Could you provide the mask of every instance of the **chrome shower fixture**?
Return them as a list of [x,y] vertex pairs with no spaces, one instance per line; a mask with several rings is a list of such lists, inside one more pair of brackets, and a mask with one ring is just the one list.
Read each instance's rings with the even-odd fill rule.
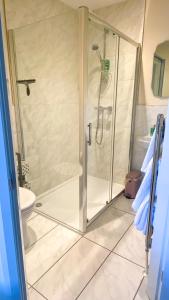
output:
[[96,51],[96,52],[101,63],[102,63],[103,59],[100,52],[98,44],[93,44],[92,46],[92,50],[95,51]]
[[110,60],[105,58],[105,48],[104,50],[104,54],[103,58],[100,52],[98,44],[93,44],[92,46],[92,50],[95,51],[96,51],[98,57],[101,65],[101,70],[104,74],[106,78],[108,74],[108,73],[110,69]]
[[19,84],[24,84],[26,88],[26,91],[28,97],[30,94],[30,86],[29,85],[36,82],[36,80],[34,79],[30,79],[26,80],[18,80],[16,81],[18,85]]

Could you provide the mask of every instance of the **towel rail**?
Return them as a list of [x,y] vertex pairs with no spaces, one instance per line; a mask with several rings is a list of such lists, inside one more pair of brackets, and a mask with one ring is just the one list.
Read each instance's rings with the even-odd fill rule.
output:
[[149,264],[149,251],[151,248],[152,241],[153,227],[153,213],[154,205],[156,198],[156,188],[158,172],[158,164],[161,152],[161,147],[164,135],[165,127],[165,119],[163,114],[159,114],[157,117],[156,128],[155,142],[153,158],[152,177],[151,183],[150,196],[150,202],[148,216],[147,232],[145,240],[146,263],[146,274],[148,274]]

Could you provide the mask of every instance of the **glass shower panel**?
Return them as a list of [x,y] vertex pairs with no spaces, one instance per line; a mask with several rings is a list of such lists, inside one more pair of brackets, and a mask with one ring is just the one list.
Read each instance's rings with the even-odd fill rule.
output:
[[89,135],[88,148],[87,175],[87,217],[89,222],[110,200],[112,157],[112,132],[114,112],[114,100],[116,64],[116,58],[117,36],[113,34],[110,30],[106,29],[102,24],[98,24],[90,20],[88,28],[89,41],[88,50],[88,98],[86,110]]
[[129,157],[130,159],[130,149],[131,133],[132,119],[132,115],[134,96],[135,71],[136,69],[136,60],[137,48],[128,42],[120,38],[119,53],[119,60],[118,75],[117,88],[116,111],[115,131],[114,144],[114,151],[113,174],[112,199],[115,192],[114,188],[118,186],[124,188],[125,177],[129,170],[130,164]]
[[37,81],[29,85],[31,95],[27,96],[27,86],[24,84],[17,83],[21,116],[21,123],[23,130],[23,134],[25,150],[25,160],[29,165],[30,171],[27,177],[31,188],[37,197],[37,210],[74,228],[79,229],[79,106],[78,83],[78,12],[71,10],[71,12],[60,15],[14,30],[15,56],[16,58],[17,80],[23,80],[34,79]]

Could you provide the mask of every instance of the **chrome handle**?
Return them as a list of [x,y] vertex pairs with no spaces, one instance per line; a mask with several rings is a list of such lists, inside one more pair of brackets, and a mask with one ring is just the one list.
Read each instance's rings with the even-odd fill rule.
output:
[[88,137],[89,137],[87,142],[90,147],[92,143],[91,129],[92,131],[92,123],[89,123],[88,126],[88,133],[89,131]]

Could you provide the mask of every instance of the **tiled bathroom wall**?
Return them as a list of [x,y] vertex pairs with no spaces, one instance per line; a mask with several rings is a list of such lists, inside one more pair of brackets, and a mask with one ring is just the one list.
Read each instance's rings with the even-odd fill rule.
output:
[[70,7],[66,5],[61,1],[57,0],[47,0],[49,1],[41,0],[28,0],[30,1],[24,0],[15,0],[13,1],[9,0],[5,0],[5,5],[7,17],[7,25],[8,29],[14,29],[22,27],[26,25],[32,24],[54,16],[58,16],[69,12],[72,11]]
[[36,83],[30,85],[31,93],[29,97],[26,94],[26,89],[24,85],[19,85],[19,99],[21,111],[21,117],[23,129],[26,160],[29,164],[30,168],[29,178],[32,190],[38,195],[52,188],[78,174],[78,160],[79,152],[78,145],[79,134],[78,73],[78,17],[76,11],[66,6],[59,1],[38,1],[25,2],[25,6],[16,0],[13,8],[10,2],[7,7],[9,28],[13,28],[16,53],[17,77],[19,80],[36,78]]
[[99,15],[116,28],[127,35],[131,38],[138,42],[142,42],[143,27],[144,19],[145,0],[128,0],[124,1],[119,2],[121,3],[116,3],[110,6],[96,10],[96,13]]
[[147,150],[148,149],[148,145],[147,144],[142,142],[141,140],[146,136],[150,135],[150,128],[154,126],[156,123],[157,115],[161,113],[162,115],[163,113],[165,117],[167,113],[167,105],[137,105],[136,109],[135,126],[134,143],[133,154],[133,158],[132,165],[133,169],[140,169]]
[[147,149],[147,146],[139,142],[139,136],[144,136],[149,134],[151,128],[156,122],[157,115],[160,113],[166,115],[167,111],[168,99],[164,98],[154,97],[151,86],[152,79],[153,61],[154,53],[158,45],[163,42],[169,39],[169,19],[168,17],[169,3],[167,0],[163,0],[159,2],[158,0],[146,0],[146,7],[145,22],[144,31],[143,46],[142,57],[141,76],[139,94],[139,105],[137,105],[135,125],[135,139],[134,143],[133,164],[133,168],[140,168]]
[[[54,187],[68,179],[78,174],[78,126],[79,122],[78,117],[79,112],[78,97],[78,37],[77,12],[59,1],[50,0],[26,1],[17,0],[13,1],[7,0],[6,5],[8,29],[14,29],[18,79],[25,79],[36,78],[36,83],[31,85],[31,94],[28,98],[24,85],[19,87],[20,102],[22,114],[22,123],[25,137],[24,141],[25,145],[26,159],[30,165],[30,178],[32,189],[36,194],[40,194]],[[117,120],[115,138],[114,181],[122,183],[128,167],[128,159],[130,131],[133,87],[133,76],[135,56],[128,45],[121,45],[120,70],[121,77],[118,83]],[[124,32],[137,41],[141,39],[144,10],[144,1],[128,0],[123,3],[115,4],[110,7],[100,9],[96,12],[118,29]],[[111,115],[106,114],[107,122],[104,131],[105,142],[104,149],[95,148],[89,149],[89,165],[90,173],[94,176],[108,179],[110,168],[110,123]],[[112,99],[113,89],[111,94],[107,95],[108,104]],[[96,87],[99,81],[96,75],[95,79]],[[97,69],[98,62],[94,61]],[[113,56],[111,66],[113,67]],[[113,55],[113,47],[111,50]]]

